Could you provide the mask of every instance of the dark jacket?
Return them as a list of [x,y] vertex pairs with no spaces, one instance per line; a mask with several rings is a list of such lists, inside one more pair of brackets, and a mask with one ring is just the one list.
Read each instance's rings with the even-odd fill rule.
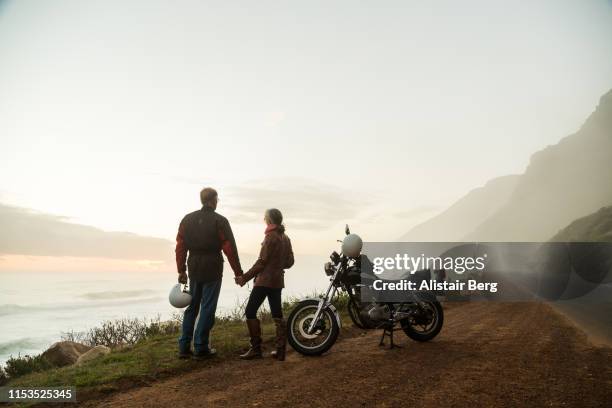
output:
[[289,238],[277,225],[271,224],[267,228],[258,259],[250,270],[244,274],[245,282],[255,277],[254,286],[260,286],[274,288],[284,288],[284,269],[290,268],[294,263],[294,257],[291,242]]
[[210,282],[221,279],[223,270],[223,258],[220,251],[224,252],[236,276],[242,275],[242,271],[234,238],[230,225],[227,219],[210,208],[205,206],[200,210],[187,214],[180,223],[179,229],[176,240],[176,258],[178,273],[188,270],[190,280],[201,282]]

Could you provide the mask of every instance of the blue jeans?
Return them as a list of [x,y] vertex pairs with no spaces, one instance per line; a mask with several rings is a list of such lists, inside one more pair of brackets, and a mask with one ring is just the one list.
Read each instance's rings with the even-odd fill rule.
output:
[[[221,279],[215,281],[205,283],[190,281],[189,290],[192,297],[190,305],[185,309],[182,327],[182,334],[179,340],[179,348],[180,352],[184,353],[189,351],[192,337],[194,341],[194,353],[204,353],[209,351],[209,334],[215,322],[215,314],[221,286]],[[199,312],[200,317],[194,331],[195,322]]]

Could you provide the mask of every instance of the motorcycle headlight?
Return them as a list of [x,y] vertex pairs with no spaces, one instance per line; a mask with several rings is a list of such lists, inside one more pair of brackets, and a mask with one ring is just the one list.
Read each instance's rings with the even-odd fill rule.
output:
[[324,269],[327,276],[331,276],[334,274],[334,270],[331,262],[328,262],[324,264]]
[[335,251],[330,255],[330,258],[333,265],[337,265],[340,261],[341,259],[339,254]]

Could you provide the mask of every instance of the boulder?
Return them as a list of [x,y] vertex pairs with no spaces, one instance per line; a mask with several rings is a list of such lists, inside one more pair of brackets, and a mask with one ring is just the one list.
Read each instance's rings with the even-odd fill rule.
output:
[[81,365],[98,357],[104,355],[108,354],[112,351],[109,347],[102,345],[98,345],[81,355],[76,362],[76,365]]
[[55,366],[60,367],[70,365],[75,363],[81,355],[85,353],[91,349],[91,347],[78,343],[70,341],[62,341],[54,344],[42,354],[42,357],[46,359],[50,363]]

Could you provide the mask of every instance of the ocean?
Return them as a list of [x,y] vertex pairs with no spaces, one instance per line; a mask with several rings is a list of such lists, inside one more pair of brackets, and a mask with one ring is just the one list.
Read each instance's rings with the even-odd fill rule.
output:
[[[98,325],[104,321],[128,317],[168,319],[179,310],[172,307],[168,301],[168,294],[177,277],[175,270],[169,270],[165,272],[111,273],[101,274],[41,272],[31,273],[0,272],[0,365],[4,365],[9,356],[32,355],[42,352],[55,342],[61,339],[62,333],[70,331],[85,331]],[[297,257],[295,266],[287,271],[285,276],[286,288],[283,292],[283,297],[303,297],[325,289],[329,282],[323,271],[324,257]],[[248,297],[250,286],[241,288],[234,283],[231,270],[226,263],[217,314],[225,314],[235,308]],[[245,268],[252,263],[246,258],[243,262]]]

